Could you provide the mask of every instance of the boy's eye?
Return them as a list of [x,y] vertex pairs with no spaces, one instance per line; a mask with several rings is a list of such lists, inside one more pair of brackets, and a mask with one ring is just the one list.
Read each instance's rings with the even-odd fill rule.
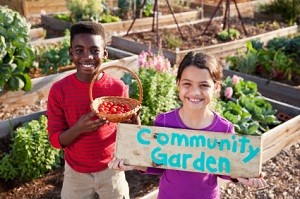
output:
[[75,53],[77,53],[78,54],[83,52],[83,50],[81,49],[75,49]]
[[92,53],[99,53],[101,51],[98,49],[94,49],[93,48]]

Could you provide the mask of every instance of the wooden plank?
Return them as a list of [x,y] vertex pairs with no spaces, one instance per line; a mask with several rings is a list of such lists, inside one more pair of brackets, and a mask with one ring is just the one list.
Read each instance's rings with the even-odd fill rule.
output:
[[258,90],[263,96],[274,99],[274,100],[286,103],[300,108],[300,87],[293,86],[274,81],[255,76],[235,71],[224,69],[224,76],[233,76],[234,74],[243,78],[246,80],[252,81],[256,83],[257,83],[258,89]]
[[27,114],[29,115],[22,116],[8,120],[2,121],[0,121],[0,138],[3,137],[7,136],[9,132],[22,124],[22,123],[37,119],[42,115],[44,115],[46,114],[46,110],[43,110],[36,112],[32,114]]
[[[300,115],[297,116],[273,128],[267,132],[262,135],[262,146],[263,150],[269,149],[270,148],[277,143],[284,139],[291,134],[300,130]],[[299,141],[299,138],[298,140],[295,141]]]
[[300,138],[300,130],[292,132],[288,133],[290,134],[285,134],[285,136],[281,136],[281,140],[277,141],[279,142],[274,142],[274,144],[270,147],[266,149],[263,148],[262,155],[262,161],[263,163],[274,157],[283,150],[288,148],[293,145],[299,142]]
[[202,131],[170,128],[151,126],[144,126],[118,123],[117,133],[115,155],[116,157],[125,159],[125,164],[180,170],[198,172],[203,172],[228,175],[232,176],[255,177],[259,176],[261,169],[261,140],[260,136],[250,136],[234,135],[223,133],[215,133]]

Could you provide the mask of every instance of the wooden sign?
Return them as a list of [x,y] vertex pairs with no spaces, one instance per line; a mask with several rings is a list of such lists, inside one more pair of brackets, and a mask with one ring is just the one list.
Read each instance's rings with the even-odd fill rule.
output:
[[121,159],[125,159],[125,164],[132,165],[170,169],[217,174],[228,175],[232,177],[258,177],[261,171],[261,136],[245,136],[234,134],[219,133],[202,131],[151,126],[135,125],[118,123],[115,156]]

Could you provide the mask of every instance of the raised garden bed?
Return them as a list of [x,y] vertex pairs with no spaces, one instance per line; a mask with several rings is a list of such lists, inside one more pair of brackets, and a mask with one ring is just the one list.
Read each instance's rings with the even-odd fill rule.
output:
[[[41,18],[42,23],[45,29],[48,31],[56,32],[56,34],[60,34],[62,36],[65,30],[71,28],[72,22],[63,21],[55,18],[51,15],[42,15]],[[111,35],[124,35],[132,24],[133,20],[123,20],[125,21],[118,22],[104,23],[102,24],[108,36]],[[175,13],[174,15],[178,23],[182,23],[195,20],[200,19],[201,15],[201,10],[195,10],[193,11],[188,11],[179,13]],[[146,29],[150,30],[152,27],[153,17],[143,17],[145,18],[140,18],[135,21],[133,25],[131,30],[137,31]],[[175,22],[173,17],[170,13],[166,15],[161,15],[159,18],[159,25],[161,26],[168,25]]]
[[237,75],[245,79],[245,80],[249,80],[254,82],[257,83],[260,94],[261,93],[266,97],[274,99],[274,100],[282,102],[300,109],[300,86],[293,86],[266,79],[259,77],[243,73],[236,71],[224,69],[224,75],[227,76]]
[[[168,58],[172,64],[178,65],[186,53],[191,51],[198,52],[205,52],[213,55],[220,58],[224,58],[230,55],[240,52],[246,51],[246,42],[255,39],[259,39],[265,43],[271,39],[275,37],[294,35],[298,32],[298,25],[286,26],[276,30],[267,30],[263,33],[253,32],[257,34],[251,36],[245,37],[232,41],[219,43],[212,35],[217,33],[221,28],[216,25],[210,24],[211,29],[207,35],[200,35],[203,30],[204,25],[201,24],[207,23],[209,19],[205,19],[198,21],[198,25],[193,28],[192,29],[191,25],[186,25],[186,29],[182,31],[189,40],[185,44],[183,40],[184,49],[180,49],[172,50],[166,48],[162,48],[164,56]],[[156,37],[155,33],[146,32],[148,33],[144,35],[142,33],[132,34],[125,37],[112,36],[111,46],[120,49],[137,54],[143,51],[147,51],[149,48],[149,42],[153,41]],[[175,30],[173,25],[169,30],[166,26],[164,31],[170,33],[171,31],[175,34],[177,30],[177,37],[180,38],[177,28]],[[150,50],[156,53],[159,51],[157,46],[152,45]],[[241,28],[241,25],[237,25],[235,26]],[[195,41],[190,38],[197,39]],[[242,33],[243,29],[239,32]],[[218,18],[219,20],[222,18]]]

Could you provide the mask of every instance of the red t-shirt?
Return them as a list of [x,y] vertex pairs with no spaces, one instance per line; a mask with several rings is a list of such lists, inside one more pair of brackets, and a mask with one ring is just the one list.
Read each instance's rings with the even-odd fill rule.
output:
[[[76,79],[75,74],[72,74],[55,83],[50,90],[48,98],[47,112],[48,120],[48,127],[49,139],[52,146],[56,148],[63,149],[58,138],[60,133],[68,129],[74,125],[83,114],[91,113],[90,105],[91,103],[89,95],[89,90],[90,84],[81,82]],[[116,123],[108,123],[99,128],[97,131],[85,133],[81,134],[74,142],[64,148],[64,157],[66,162],[76,171],[84,173],[88,173],[97,172],[107,168],[107,163],[111,160],[114,150],[116,134]],[[119,96],[128,97],[128,87],[120,80],[112,77],[105,73],[104,73],[103,77],[94,83],[93,88],[93,95],[94,99],[103,96]]]

